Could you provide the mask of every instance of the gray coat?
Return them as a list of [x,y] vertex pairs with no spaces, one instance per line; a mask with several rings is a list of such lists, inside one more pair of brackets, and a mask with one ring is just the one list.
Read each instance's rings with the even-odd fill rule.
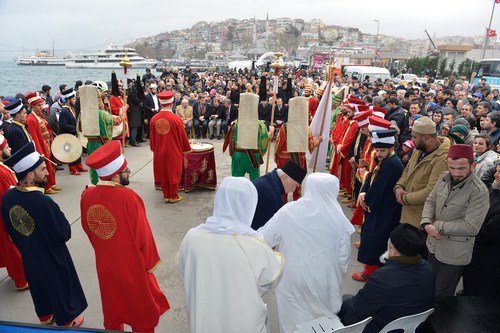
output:
[[427,237],[427,248],[440,262],[452,265],[466,265],[470,263],[476,234],[480,229],[489,208],[489,198],[487,188],[473,171],[463,182],[451,187],[451,177],[449,172],[443,172],[425,203],[422,214],[421,225],[432,223],[442,235],[440,241],[432,237]]

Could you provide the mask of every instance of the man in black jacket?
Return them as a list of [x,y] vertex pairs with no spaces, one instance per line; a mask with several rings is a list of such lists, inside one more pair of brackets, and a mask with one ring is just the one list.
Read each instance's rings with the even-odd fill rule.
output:
[[433,270],[428,262],[422,259],[419,254],[425,247],[425,235],[415,226],[403,223],[398,226],[390,235],[387,252],[380,258],[386,264],[374,272],[357,295],[344,301],[341,310],[338,315],[344,325],[351,325],[371,316],[374,317],[363,332],[368,333],[378,332],[390,322],[398,318],[423,312],[433,307],[435,290]]
[[157,85],[155,84],[151,84],[150,87],[150,93],[147,94],[145,98],[144,103],[146,114],[148,121],[158,112],[161,108],[157,95]]
[[193,108],[193,124],[195,131],[196,138],[199,139],[202,137],[206,139],[207,130],[208,126],[208,120],[205,116],[207,106],[206,99],[204,95],[200,94],[198,98],[198,101],[194,103]]
[[238,119],[238,110],[233,104],[232,106],[232,102],[230,99],[226,98],[224,102],[223,112],[223,116],[221,124],[222,131],[224,132],[224,135],[227,135],[227,132],[230,125],[233,122]]

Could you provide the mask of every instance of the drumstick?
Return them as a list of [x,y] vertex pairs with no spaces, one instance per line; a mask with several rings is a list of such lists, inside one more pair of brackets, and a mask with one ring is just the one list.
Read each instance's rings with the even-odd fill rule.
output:
[[54,162],[44,156],[42,156],[45,160],[51,163],[52,165],[57,166],[57,163]]

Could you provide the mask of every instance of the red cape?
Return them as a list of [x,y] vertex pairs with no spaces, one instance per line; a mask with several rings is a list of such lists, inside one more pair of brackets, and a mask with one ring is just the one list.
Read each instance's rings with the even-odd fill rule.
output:
[[133,190],[120,186],[97,185],[89,188],[82,194],[81,205],[82,226],[94,248],[96,257],[96,263],[101,295],[105,327],[115,327],[123,323],[133,327],[150,328],[156,327],[160,316],[171,307],[160,288],[152,271],[156,268],[160,260],[152,233],[147,219],[145,207],[143,201]]

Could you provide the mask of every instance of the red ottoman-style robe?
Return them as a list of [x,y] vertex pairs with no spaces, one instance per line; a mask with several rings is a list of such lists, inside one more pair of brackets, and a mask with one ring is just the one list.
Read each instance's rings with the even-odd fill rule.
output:
[[161,186],[165,199],[176,199],[178,188],[182,174],[183,164],[183,152],[189,152],[191,149],[183,124],[182,119],[170,111],[162,110],[152,117],[150,124],[150,147],[153,152],[153,160],[154,178],[155,186]]
[[319,104],[318,100],[315,96],[311,96],[309,99],[308,104],[309,120],[309,124],[310,124],[315,115],[316,112]]
[[[373,171],[376,165],[376,159],[375,150],[371,143],[371,139],[366,139],[364,147],[361,156],[362,159],[365,160],[365,168],[358,168],[357,173],[356,171],[356,176],[363,186],[364,183],[368,174]],[[355,210],[351,219],[351,224],[362,226],[364,219],[364,211],[359,204]]]
[[82,196],[80,205],[81,209],[82,225],[95,251],[96,265],[100,288],[104,320],[104,328],[109,329],[116,329],[124,323],[135,328],[147,329],[156,327],[162,314],[170,308],[168,301],[161,290],[153,273],[160,260],[152,232],[147,219],[144,203],[137,193],[132,190],[110,181],[103,181],[85,190]]
[[[119,116],[121,117],[124,124],[123,129],[123,133],[113,139],[117,140],[122,140],[124,135],[127,137],[129,136],[128,129],[129,131],[127,114],[122,109],[124,105],[122,97],[114,96],[113,95],[109,97],[109,108],[111,109],[111,113],[114,117]],[[121,123],[121,122],[117,120],[115,121],[114,119],[114,125],[117,125]]]
[[[306,157],[304,152],[296,153],[291,153],[287,151],[287,147],[286,132],[287,128],[286,124],[281,127],[279,132],[275,147],[275,160],[277,168],[281,168],[288,160],[292,159],[304,169],[307,170],[307,164]],[[309,128],[308,135],[308,150],[312,153],[314,149],[314,141],[311,130]],[[298,200],[301,196],[301,184],[293,191],[293,199],[294,201]],[[283,199],[284,203],[287,203],[288,199],[288,194],[284,194]]]
[[[21,256],[18,249],[10,238],[6,228],[2,217],[0,215],[0,267],[6,267],[9,276],[14,280],[16,288],[22,288],[26,286],[27,282],[24,271]],[[6,191],[17,184],[17,181],[13,171],[8,167],[2,163],[0,163],[0,211],[1,209],[1,199]]]
[[[334,150],[332,156],[332,160],[330,173],[338,177],[340,181],[340,187],[346,189],[346,193],[350,196],[352,195],[352,167],[348,161],[348,156],[350,149],[352,143],[356,137],[358,129],[358,125],[357,121],[348,119],[344,122],[346,123],[345,129],[342,133],[342,137],[338,143],[332,147]],[[340,145],[340,152],[337,152],[337,146]],[[341,164],[341,171],[339,171],[339,167]]]
[[[35,146],[38,153],[44,157],[49,160],[51,159],[51,143],[53,139],[53,134],[51,129],[48,123],[45,119],[43,114],[37,115],[33,112],[31,112],[26,119],[27,129],[32,138],[35,143]],[[55,170],[50,162],[46,161],[46,166],[48,173],[47,180],[47,184],[45,190],[49,189],[56,184],[55,174]]]

